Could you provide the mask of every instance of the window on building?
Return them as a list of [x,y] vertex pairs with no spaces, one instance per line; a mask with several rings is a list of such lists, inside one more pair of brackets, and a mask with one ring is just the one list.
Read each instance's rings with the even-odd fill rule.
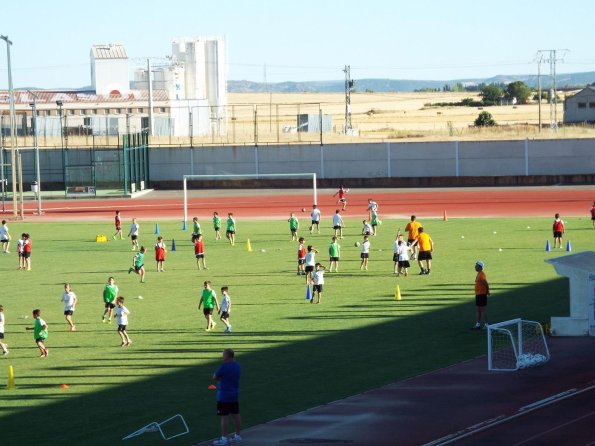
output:
[[109,107],[108,109],[107,107],[105,110],[104,108],[104,113],[105,115],[109,115],[110,111]]
[[133,113],[133,109],[131,108],[127,108],[127,114],[131,114]]
[[589,108],[594,109],[595,109],[595,102],[589,102]]
[[122,109],[120,108],[118,108],[115,110],[116,114],[122,114]]
[[138,113],[144,113],[144,108],[138,108]]
[[581,109],[585,109],[587,104],[584,102],[578,102],[578,108]]
[[80,110],[80,115],[83,116],[85,116],[87,114],[87,110],[83,109]]
[[160,107],[159,110],[160,113],[166,113],[166,108],[164,107]]
[[98,109],[93,109],[92,112],[93,115],[97,115],[98,113]]
[[66,112],[68,112],[68,115],[73,116],[74,116],[75,112],[75,110],[74,109],[70,109]]
[[[51,110],[47,110],[43,113],[45,113],[45,116],[51,116]],[[56,113],[57,115],[57,112]]]

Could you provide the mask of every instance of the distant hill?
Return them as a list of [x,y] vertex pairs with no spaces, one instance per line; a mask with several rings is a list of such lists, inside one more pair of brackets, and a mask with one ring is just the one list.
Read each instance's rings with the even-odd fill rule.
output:
[[[441,89],[445,84],[452,85],[459,83],[466,85],[473,84],[508,83],[521,80],[531,87],[537,87],[537,75],[500,75],[488,78],[478,78],[447,80],[406,80],[384,79],[355,79],[355,91],[362,92],[367,90],[375,92],[411,92],[428,88]],[[228,91],[234,93],[278,92],[283,93],[317,92],[321,93],[330,92],[344,92],[344,80],[330,81],[284,82],[267,84],[258,82],[229,80],[228,85]],[[557,74],[557,88],[562,89],[566,87],[582,87],[595,81],[595,72]],[[549,88],[551,82],[548,76],[542,74],[542,88]]]

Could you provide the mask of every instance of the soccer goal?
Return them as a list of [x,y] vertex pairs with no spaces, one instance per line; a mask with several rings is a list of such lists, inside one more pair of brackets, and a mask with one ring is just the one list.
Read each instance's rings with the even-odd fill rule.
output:
[[217,175],[183,175],[183,221],[187,223],[188,217],[188,213],[187,180],[233,180],[256,179],[297,179],[302,178],[311,179],[312,181],[313,204],[317,204],[317,173],[291,173],[289,174],[265,174]]
[[512,320],[489,325],[487,334],[488,338],[488,369],[498,371],[513,371],[539,365],[548,361],[550,357],[549,351],[542,326],[537,322],[518,319]]

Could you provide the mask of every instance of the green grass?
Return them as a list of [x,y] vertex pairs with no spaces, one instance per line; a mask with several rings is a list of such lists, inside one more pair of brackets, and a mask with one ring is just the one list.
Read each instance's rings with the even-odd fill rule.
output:
[[[152,251],[154,222],[142,222],[141,242],[149,246],[147,283],[140,285],[138,276],[126,274],[133,254],[128,240],[95,244],[95,234],[113,232],[107,223],[15,223],[10,226],[14,241],[21,232],[30,232],[33,241],[32,272],[17,271],[16,254],[0,256],[3,290],[1,299],[7,320],[6,339],[12,353],[0,361],[0,427],[2,444],[110,444],[148,423],[182,412],[192,432],[169,443],[186,445],[218,435],[218,422],[214,413],[215,393],[207,389],[224,347],[234,348],[243,367],[241,403],[245,427],[260,423],[408,377],[456,363],[485,353],[485,333],[469,330],[474,323],[473,264],[482,258],[492,289],[489,311],[491,321],[520,317],[541,321],[568,314],[567,285],[543,259],[566,253],[543,251],[552,226],[549,219],[451,220],[447,222],[432,220],[423,222],[436,247],[431,276],[419,276],[415,265],[409,277],[396,279],[392,273],[392,244],[396,227],[407,222],[385,220],[378,237],[373,237],[369,272],[359,272],[358,222],[348,221],[339,274],[327,273],[323,305],[306,304],[304,279],[295,275],[296,242],[290,242],[286,222],[239,222],[238,242],[233,248],[224,240],[214,243],[210,226],[205,223],[208,272],[196,270],[189,232],[182,232],[178,222],[158,222],[169,247],[173,236],[178,250],[167,255],[166,273],[156,274]],[[204,333],[205,319],[196,307],[204,279],[211,279],[216,290],[228,284],[233,302],[233,334],[224,334],[219,322],[216,332]],[[110,275],[114,275],[130,311],[129,333],[135,344],[122,350],[115,326],[101,323],[103,286]],[[31,324],[31,309],[38,307],[50,327],[48,359],[40,359],[27,325]],[[69,333],[62,314],[61,293],[65,281],[71,282],[79,300],[75,316],[78,332]],[[590,249],[593,231],[587,219],[570,219],[567,225],[574,251]],[[331,230],[325,226],[323,234],[305,237],[322,252],[318,259],[326,263]],[[145,434],[127,444],[162,444],[158,434]],[[14,365],[17,390],[4,390],[8,365]],[[403,301],[393,300],[395,285],[400,284]],[[253,253],[245,252],[246,237],[251,239]],[[58,388],[63,382],[71,387],[67,390]]]

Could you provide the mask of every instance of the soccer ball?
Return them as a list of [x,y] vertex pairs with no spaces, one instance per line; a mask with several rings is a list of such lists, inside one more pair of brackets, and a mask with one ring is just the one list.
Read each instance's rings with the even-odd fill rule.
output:
[[306,212],[306,208],[302,208],[302,212]]
[[355,247],[359,247],[360,246],[360,242],[358,241],[356,241],[354,245]]

